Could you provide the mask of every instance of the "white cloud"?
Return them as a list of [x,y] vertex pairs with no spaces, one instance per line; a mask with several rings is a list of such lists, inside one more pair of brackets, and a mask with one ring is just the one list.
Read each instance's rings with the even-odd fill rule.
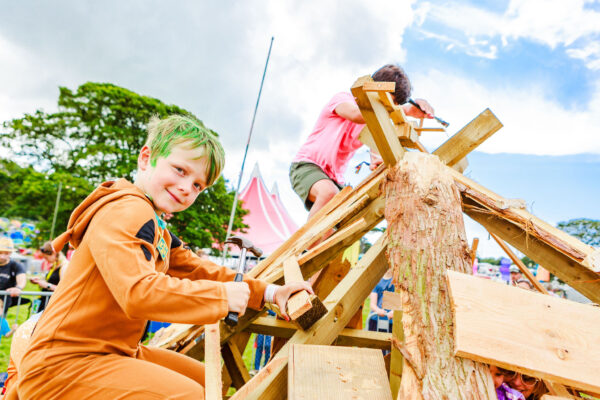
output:
[[511,0],[505,12],[499,13],[486,10],[481,7],[454,2],[439,4],[421,9],[428,13],[427,18],[419,13],[419,25],[429,18],[435,24],[439,24],[452,30],[453,41],[458,41],[462,44],[454,46],[473,56],[493,59],[497,50],[493,42],[485,43],[489,39],[494,40],[499,39],[502,46],[508,46],[511,42],[523,39],[528,39],[548,46],[553,49],[560,45],[565,46],[570,57],[581,58],[582,51],[590,60],[586,65],[591,69],[597,69],[600,51],[596,44],[600,33],[600,13],[585,7],[586,0]]
[[[427,93],[427,97],[435,107],[437,113],[451,123],[449,134],[455,133],[488,106],[504,126],[483,144],[478,150],[490,153],[506,152],[510,153],[555,155],[574,154],[584,152],[600,153],[599,127],[600,123],[600,86],[596,86],[592,99],[586,108],[571,110],[563,104],[549,100],[544,87],[536,84],[520,87],[508,86],[503,89],[477,82],[468,77],[431,69],[418,74],[414,74],[412,78],[421,93]],[[434,149],[446,138],[434,132],[423,136],[422,140],[428,148]]]

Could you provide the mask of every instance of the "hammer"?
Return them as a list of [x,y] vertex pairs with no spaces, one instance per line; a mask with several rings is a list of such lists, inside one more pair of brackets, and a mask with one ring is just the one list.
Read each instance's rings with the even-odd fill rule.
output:
[[[238,236],[232,236],[225,241],[225,244],[233,244],[239,247],[241,251],[239,258],[239,262],[236,275],[235,274],[234,282],[241,282],[243,279],[243,274],[245,270],[246,263],[246,259],[247,251],[249,251],[253,254],[258,258],[262,256],[263,253],[262,250],[254,246],[251,241],[245,238]],[[238,322],[238,313],[236,312],[230,311],[225,319],[225,323],[230,326],[235,326]]]
[[[434,115],[433,118],[446,128],[449,126],[449,123]],[[422,112],[425,113],[425,111],[421,108],[419,104],[414,101],[413,99],[409,99],[408,102]]]

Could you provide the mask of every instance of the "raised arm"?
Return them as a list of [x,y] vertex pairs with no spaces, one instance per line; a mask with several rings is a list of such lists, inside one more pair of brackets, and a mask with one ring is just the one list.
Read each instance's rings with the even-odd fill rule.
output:
[[335,113],[341,117],[355,123],[360,124],[364,124],[365,122],[360,111],[359,107],[353,102],[345,102],[341,103],[335,107]]

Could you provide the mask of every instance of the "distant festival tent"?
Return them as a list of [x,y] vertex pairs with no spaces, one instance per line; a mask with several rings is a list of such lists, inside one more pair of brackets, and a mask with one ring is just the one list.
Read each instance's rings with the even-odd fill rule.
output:
[[[249,226],[246,233],[235,233],[248,238],[256,246],[263,250],[264,255],[270,254],[294,233],[299,228],[289,215],[280,199],[276,184],[271,192],[268,191],[260,173],[258,165],[256,163],[249,181],[243,190],[239,193],[239,199],[243,201],[243,207],[250,212],[244,216],[244,223]],[[237,254],[239,251],[232,249],[233,253]]]

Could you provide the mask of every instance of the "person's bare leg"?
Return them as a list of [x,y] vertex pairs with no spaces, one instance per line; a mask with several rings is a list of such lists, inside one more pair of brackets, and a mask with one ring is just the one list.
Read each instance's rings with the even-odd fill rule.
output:
[[[314,183],[309,192],[308,200],[314,203],[309,213],[309,219],[318,211],[322,208],[339,192],[339,188],[331,181],[327,179],[323,179]],[[314,247],[333,234],[335,230],[331,229],[325,233],[322,237],[310,246],[309,249]],[[314,283],[320,274],[320,270],[312,276],[310,280],[311,285]]]
[[332,181],[327,179],[323,179],[318,181],[311,186],[309,193],[308,200],[314,203],[309,213],[309,219],[317,212],[322,208],[339,192],[339,189]]

